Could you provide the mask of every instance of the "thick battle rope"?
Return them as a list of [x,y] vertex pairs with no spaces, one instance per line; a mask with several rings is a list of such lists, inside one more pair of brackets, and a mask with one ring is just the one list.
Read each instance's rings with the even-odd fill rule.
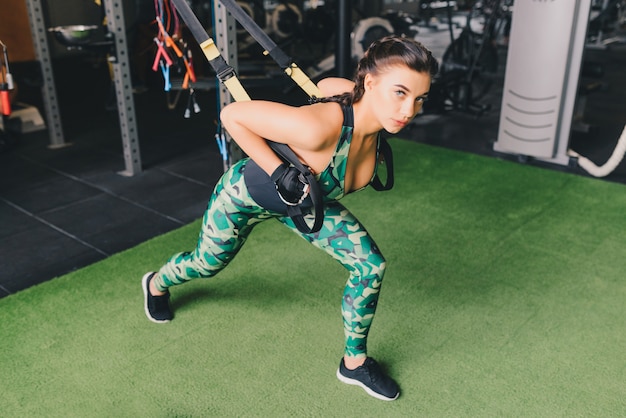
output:
[[568,155],[577,158],[578,165],[594,177],[605,177],[617,168],[626,154],[626,126],[625,126],[614,150],[612,154],[603,166],[598,166],[586,157],[580,155],[572,150],[568,150]]

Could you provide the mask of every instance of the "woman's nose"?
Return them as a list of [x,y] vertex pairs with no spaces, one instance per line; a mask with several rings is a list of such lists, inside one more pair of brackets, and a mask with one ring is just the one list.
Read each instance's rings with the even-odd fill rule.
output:
[[401,111],[403,116],[408,119],[412,118],[417,110],[416,107],[416,103],[413,101],[407,101],[403,106]]

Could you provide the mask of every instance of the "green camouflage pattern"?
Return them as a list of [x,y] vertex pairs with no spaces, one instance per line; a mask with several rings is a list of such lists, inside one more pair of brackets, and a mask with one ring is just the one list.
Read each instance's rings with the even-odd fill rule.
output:
[[[345,287],[341,306],[345,338],[345,354],[354,357],[365,357],[367,337],[375,312],[386,265],[385,260],[374,241],[363,226],[352,213],[337,201],[345,195],[344,184],[346,165],[352,134],[352,126],[344,126],[334,155],[329,165],[317,178],[324,195],[324,219],[322,228],[317,233],[307,234],[300,232],[288,216],[262,208],[254,201],[248,192],[243,175],[248,158],[241,160],[232,166],[221,178],[214,190],[203,218],[202,226],[195,251],[174,254],[159,271],[154,280],[157,289],[164,291],[168,288],[196,278],[209,278],[214,276],[234,258],[247,239],[254,226],[273,217],[316,247],[324,251],[344,266],[349,271],[349,278]],[[312,222],[313,214],[306,216]]]

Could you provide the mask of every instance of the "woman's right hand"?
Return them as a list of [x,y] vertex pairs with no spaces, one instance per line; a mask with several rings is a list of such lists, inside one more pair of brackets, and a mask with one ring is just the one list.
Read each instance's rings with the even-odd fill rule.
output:
[[283,202],[290,206],[295,206],[303,202],[309,194],[310,187],[303,174],[296,168],[283,163],[272,173],[271,180],[275,183],[278,195]]

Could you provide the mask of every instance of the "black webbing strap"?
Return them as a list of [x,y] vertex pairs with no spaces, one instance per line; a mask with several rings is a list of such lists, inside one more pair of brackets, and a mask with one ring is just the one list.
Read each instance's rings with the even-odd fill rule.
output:
[[219,0],[230,13],[241,25],[263,48],[266,52],[292,80],[298,84],[310,97],[321,97],[321,93],[316,84],[312,82],[309,78],[293,61],[263,30],[243,9],[235,0]]
[[371,186],[377,191],[384,191],[389,190],[393,187],[394,183],[393,156],[392,150],[389,144],[386,139],[381,137],[380,139],[379,150],[380,156],[382,156],[382,162],[386,165],[387,177],[385,184],[383,184],[381,180],[377,170],[375,177],[371,180]]
[[220,81],[224,84],[231,94],[235,101],[241,101],[250,100],[250,98],[239,80],[233,67],[228,64],[222,56],[214,41],[210,37],[190,7],[186,0],[171,0],[178,13],[187,26],[189,30],[198,43],[203,53],[215,71]]
[[[208,61],[215,71],[219,79],[226,87],[236,101],[244,101],[251,99],[241,84],[233,67],[228,64],[222,56],[215,44],[201,24],[185,0],[171,0],[179,14],[198,43]],[[313,233],[319,231],[323,222],[322,197],[317,181],[308,168],[303,165],[292,150],[287,145],[268,141],[271,148],[280,156],[299,170],[308,181],[310,188],[310,194],[315,214],[315,219],[313,227],[309,227],[305,222],[302,210],[299,206],[288,206],[288,214],[293,220],[299,230],[304,233]],[[247,30],[255,32],[255,39],[272,54],[272,58],[284,61],[286,56],[276,45],[236,3],[228,0],[221,0],[233,15]],[[293,71],[297,66],[289,65],[292,78],[306,91],[305,87],[318,89],[301,71],[297,72]],[[250,26],[249,19],[254,27]]]
[[304,218],[304,214],[300,205],[294,206],[287,206],[287,214],[293,221],[300,232],[307,234],[314,233],[319,231],[323,222],[323,204],[322,195],[319,184],[309,168],[302,164],[293,151],[288,145],[271,141],[267,142],[273,150],[296,168],[304,175],[310,187],[309,194],[313,203],[314,219],[313,226],[309,227]]

